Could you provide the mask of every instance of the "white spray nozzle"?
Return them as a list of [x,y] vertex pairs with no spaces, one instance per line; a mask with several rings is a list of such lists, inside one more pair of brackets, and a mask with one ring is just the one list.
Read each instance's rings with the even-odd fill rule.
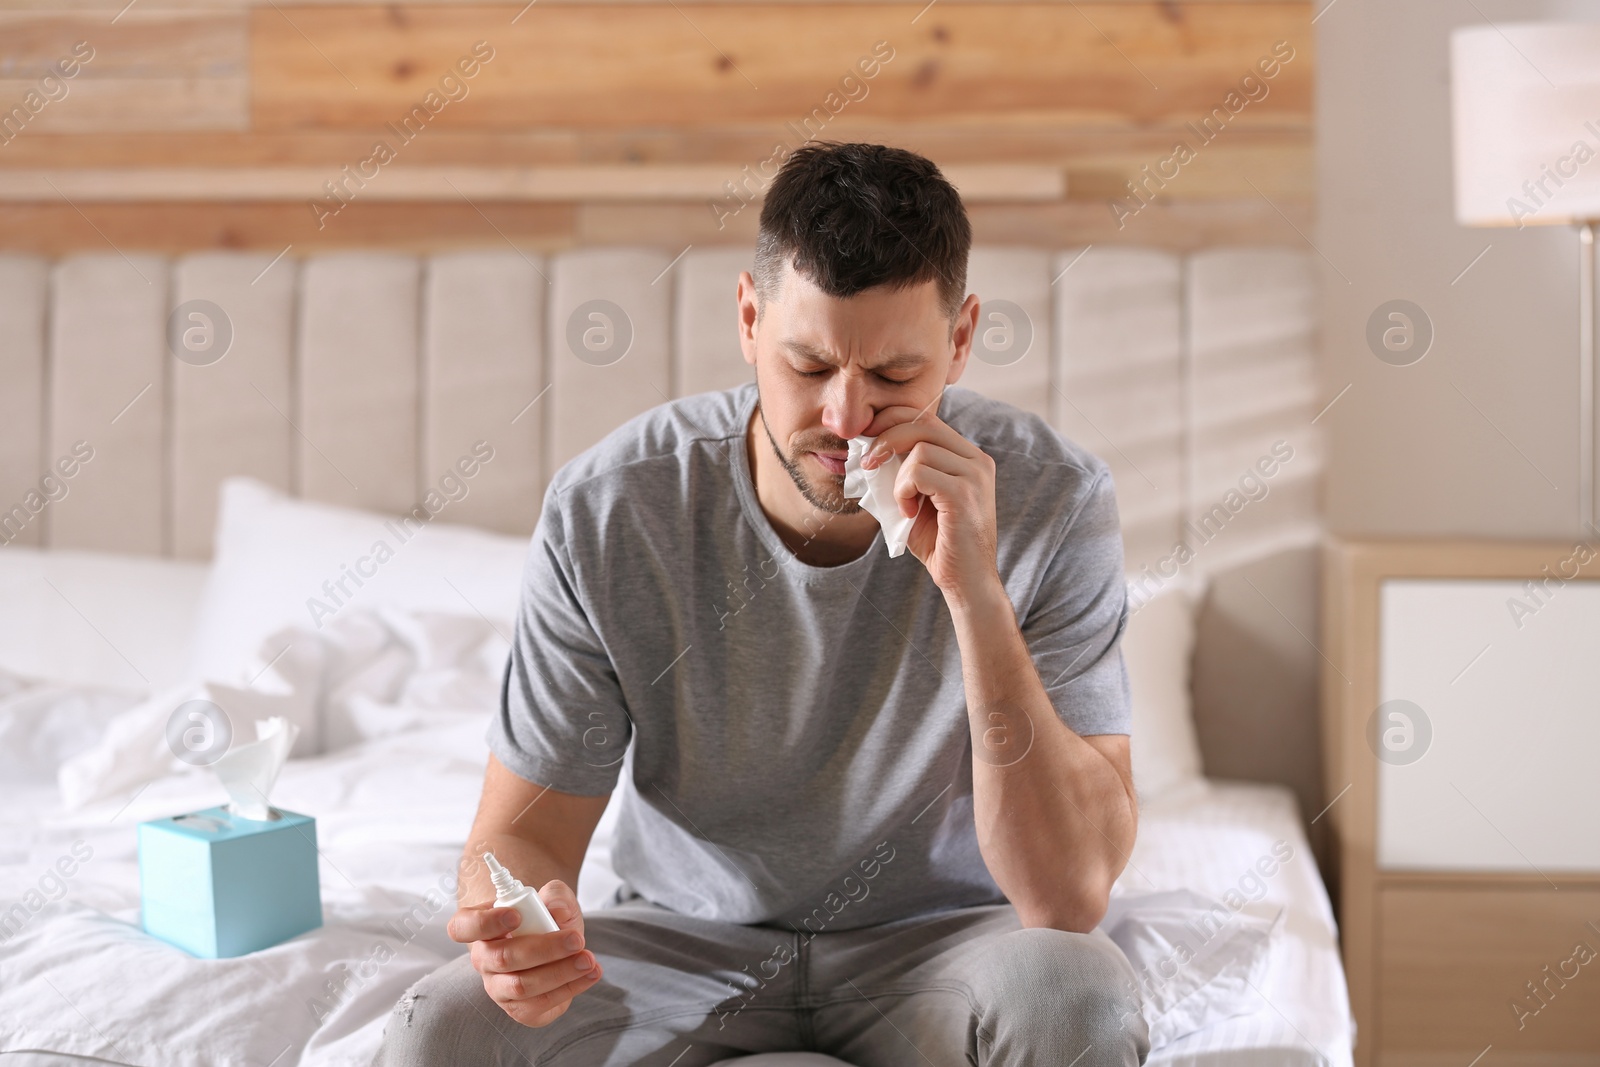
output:
[[484,852],[483,858],[489,871],[493,885],[498,895],[502,897],[508,897],[525,888],[524,884],[507,870],[496,858],[492,852]]

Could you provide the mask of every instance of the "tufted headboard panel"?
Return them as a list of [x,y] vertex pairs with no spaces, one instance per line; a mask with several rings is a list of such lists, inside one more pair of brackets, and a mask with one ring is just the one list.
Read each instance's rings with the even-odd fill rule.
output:
[[[733,287],[751,257],[744,249],[585,248],[545,258],[501,250],[429,256],[353,253],[299,259],[207,252],[171,260],[145,255],[88,255],[57,261],[0,256],[0,372],[6,383],[0,438],[0,507],[9,510],[79,440],[95,450],[65,497],[3,530],[16,543],[206,558],[218,483],[243,472],[306,497],[386,511],[407,511],[476,439],[491,440],[498,455],[451,518],[515,534],[532,531],[544,485],[555,469],[628,417],[675,397],[739,383],[753,373],[738,354]],[[972,254],[968,287],[984,301],[981,346],[961,383],[1039,414],[1110,462],[1116,477],[1131,576],[1149,564],[1155,577],[1176,543],[1213,534],[1203,517],[1280,438],[1295,452],[1271,480],[1272,506],[1245,505],[1183,572],[1257,556],[1277,542],[1302,542],[1316,529],[1312,277],[1304,255],[1277,249],[1225,249],[1185,255],[1134,249],[978,248]]]

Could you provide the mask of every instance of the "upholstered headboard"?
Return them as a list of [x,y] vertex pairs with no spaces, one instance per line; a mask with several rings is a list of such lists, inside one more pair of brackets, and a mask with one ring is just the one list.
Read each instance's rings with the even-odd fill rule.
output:
[[[627,417],[672,398],[749,379],[736,342],[733,289],[748,250],[588,248],[546,258],[496,251],[444,255],[340,254],[306,259],[206,252],[173,260],[115,253],[50,261],[0,256],[0,371],[6,383],[0,427],[0,507],[9,507],[80,439],[96,452],[67,495],[6,537],[21,543],[195,557],[208,556],[217,484],[226,474],[247,473],[307,497],[389,511],[407,510],[475,439],[490,439],[499,458],[451,517],[508,532],[531,532],[544,484],[555,469]],[[1194,529],[1195,569],[1260,555],[1273,542],[1303,540],[1316,524],[1311,272],[1303,255],[1278,249],[1209,251],[1187,256],[1136,249],[1045,250],[979,247],[972,255],[968,287],[984,301],[983,343],[961,383],[1039,414],[1107,459],[1116,475],[1130,574],[1158,565],[1184,537],[1183,521],[1210,510],[1279,438],[1295,453],[1267,483],[1276,501]]]
[[[58,261],[0,255],[0,526],[14,543],[203,558],[209,555],[218,482],[242,472],[310,498],[392,512],[408,511],[481,439],[496,451],[447,518],[516,534],[532,531],[545,483],[558,467],[627,417],[672,398],[749,379],[736,339],[733,293],[749,249],[585,248],[546,257],[501,250],[422,256],[364,253],[312,257],[203,253],[173,259],[117,252]],[[1319,468],[1312,270],[1305,255],[1281,249],[1214,249],[1186,255],[1134,248],[1044,249],[981,247],[972,252],[968,288],[984,302],[981,345],[961,383],[1037,413],[1108,460],[1115,477],[1136,601],[1178,577],[1212,577],[1196,658],[1197,717],[1210,772],[1290,781],[1311,813],[1317,811],[1315,606]],[[83,441],[93,458],[64,464]]]

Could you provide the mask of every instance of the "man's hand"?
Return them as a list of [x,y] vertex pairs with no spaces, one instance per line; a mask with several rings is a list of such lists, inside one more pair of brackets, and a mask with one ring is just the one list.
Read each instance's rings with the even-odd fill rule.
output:
[[592,987],[603,975],[594,954],[584,950],[584,920],[574,892],[562,881],[553,879],[537,892],[560,928],[557,932],[510,936],[522,919],[517,909],[484,904],[460,907],[448,923],[447,932],[457,942],[470,943],[473,966],[481,973],[485,991],[511,1018],[529,1027],[543,1027],[565,1013],[574,997]]
[[1000,586],[996,558],[997,533],[994,460],[930,411],[899,406],[881,409],[865,433],[878,439],[861,463],[865,469],[876,469],[889,454],[905,455],[894,488],[903,515],[918,515],[906,545],[925,566],[947,599],[963,602],[991,593]]

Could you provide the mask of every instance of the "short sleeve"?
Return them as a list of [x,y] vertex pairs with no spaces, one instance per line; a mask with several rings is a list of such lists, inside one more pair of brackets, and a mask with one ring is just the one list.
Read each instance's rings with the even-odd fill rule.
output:
[[606,795],[614,789],[633,730],[614,666],[583,605],[582,588],[572,566],[557,492],[548,493],[530,546],[498,715],[492,718],[485,740],[500,762],[521,778],[574,795]]
[[1021,629],[1044,686],[1063,723],[1080,735],[1130,734],[1132,724],[1130,690],[1120,642],[1129,616],[1121,531],[1113,481],[1108,470],[1102,468],[1067,519],[1066,527],[1046,568],[1039,589]]

